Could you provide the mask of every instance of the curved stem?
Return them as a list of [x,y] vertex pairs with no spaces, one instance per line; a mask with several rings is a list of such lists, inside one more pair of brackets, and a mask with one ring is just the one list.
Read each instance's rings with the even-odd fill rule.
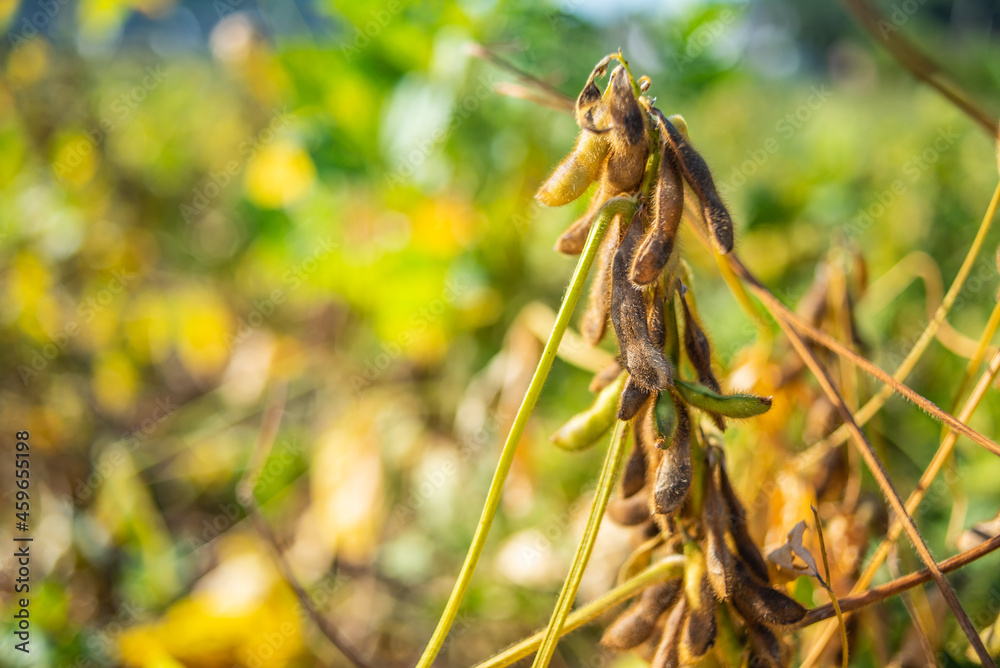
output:
[[530,415],[537,401],[573,312],[582,292],[586,278],[596,256],[598,247],[613,216],[609,215],[598,215],[588,237],[585,248],[577,264],[560,308],[549,339],[504,444],[482,514],[464,563],[436,629],[417,664],[417,668],[430,668],[440,650],[457,615],[480,557],[498,507],[503,487],[515,454]]
[[601,523],[613,488],[628,450],[625,445],[629,431],[629,422],[618,421],[600,475],[595,497],[584,533],[571,565],[570,572],[565,582],[533,663],[533,668],[546,668],[549,664],[578,591],[583,574],[592,552]]
[[[900,383],[907,377],[929,345],[963,288],[975,261],[982,247],[1000,202],[1000,183],[998,183],[974,240],[953,282],[933,318],[928,324],[916,343],[893,374],[892,378]],[[887,399],[892,395],[894,388],[887,384],[859,410],[855,414],[855,420],[859,426],[865,425],[869,419],[881,409]],[[811,447],[809,451],[821,455],[847,440],[850,433],[847,425],[842,425],[824,440]],[[949,424],[953,429],[956,425]],[[813,455],[808,456],[813,460]]]
[[849,429],[851,437],[890,506],[896,516],[896,521],[907,534],[917,553],[929,571],[939,590],[985,668],[996,668],[994,663],[951,585],[939,569],[912,518],[891,482],[883,465],[875,453],[870,443],[853,417],[826,371],[793,328],[779,317],[779,325],[797,352],[811,372]]
[[[652,565],[632,579],[617,587],[590,603],[580,608],[568,616],[559,634],[564,635],[583,626],[607,610],[636,595],[646,588],[674,577],[680,577],[683,571],[684,559],[683,555],[671,555]],[[474,668],[505,668],[536,651],[541,644],[544,633],[540,631],[488,660],[479,664]]]
[[[922,500],[924,495],[951,454],[958,437],[955,432],[950,432],[941,443],[934,457],[922,476],[915,489],[908,498],[905,505],[906,512],[910,514],[914,513]],[[852,589],[853,593],[861,592],[868,586],[888,554],[890,546],[899,536],[902,526],[897,518],[891,525],[887,534],[874,553],[872,558]],[[991,361],[989,368],[983,374],[959,415],[959,420],[968,421],[1000,371],[1000,350]],[[817,661],[823,649],[832,638],[835,628],[830,625],[823,629],[809,656],[802,664],[802,668],[807,668]]]

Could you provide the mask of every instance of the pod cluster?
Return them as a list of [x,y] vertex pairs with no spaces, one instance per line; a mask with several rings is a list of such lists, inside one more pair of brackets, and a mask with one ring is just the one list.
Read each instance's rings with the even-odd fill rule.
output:
[[[723,391],[712,368],[712,346],[699,320],[687,270],[675,242],[684,207],[685,184],[696,199],[706,228],[719,254],[733,249],[732,221],[715,188],[708,166],[688,141],[684,119],[664,116],[643,93],[649,80],[634,85],[625,67],[616,67],[603,94],[594,81],[605,73],[611,56],[596,65],[576,102],[576,120],[582,130],[574,149],[539,190],[537,198],[546,205],[562,205],[579,197],[596,181],[593,199],[585,214],[563,233],[555,247],[563,253],[581,253],[596,221],[608,227],[599,247],[589,303],[580,330],[589,343],[599,343],[610,319],[621,351],[616,362],[596,375],[590,387],[598,396],[589,408],[570,419],[551,439],[562,448],[576,451],[598,442],[618,420],[633,422],[634,445],[624,468],[620,495],[609,505],[608,514],[615,522],[632,527],[660,552],[685,554],[685,576],[649,587],[608,629],[601,643],[614,650],[635,650],[657,667],[689,665],[704,656],[714,645],[721,626],[742,635],[750,656],[764,665],[782,665],[782,649],[774,630],[796,623],[806,613],[803,607],[770,585],[767,567],[747,529],[745,511],[728,480],[721,448],[710,444],[732,419],[747,419],[768,411],[771,398]],[[724,610],[724,625],[716,618]]]
[[[770,585],[767,565],[748,532],[745,509],[730,484],[721,448],[707,446],[699,466],[697,499],[687,502],[675,518],[680,526],[674,530],[649,524],[649,513],[644,519],[637,513],[627,517],[617,509],[609,511],[612,518],[623,523],[638,523],[647,536],[653,525],[664,541],[661,550],[667,553],[683,552],[685,559],[684,575],[647,588],[634,603],[616,618],[604,633],[601,642],[605,647],[618,651],[633,650],[657,668],[692,665],[702,660],[723,633],[728,636],[727,646],[740,645],[751,666],[785,666],[782,645],[775,633],[800,621],[807,611],[800,604]],[[637,450],[643,447],[638,443],[630,460],[630,467],[639,468]],[[619,508],[629,504],[628,489],[623,485]],[[646,451],[645,462],[655,461],[657,454]]]

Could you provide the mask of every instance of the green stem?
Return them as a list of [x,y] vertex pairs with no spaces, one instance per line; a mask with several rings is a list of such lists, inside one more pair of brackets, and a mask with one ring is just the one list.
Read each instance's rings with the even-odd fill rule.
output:
[[[564,635],[583,626],[607,610],[633,597],[647,587],[683,575],[684,555],[670,555],[652,565],[633,578],[569,615],[559,634]],[[539,632],[484,662],[479,664],[474,668],[505,668],[536,651],[541,644],[544,632]]]
[[549,337],[526,394],[520,406],[503,447],[489,491],[484,509],[462,568],[436,629],[415,668],[430,668],[438,654],[457,615],[480,557],[498,507],[503,487],[528,419],[536,403],[556,355],[558,348],[583,289],[586,278],[596,256],[598,247],[613,216],[598,214],[589,234],[585,248],[578,262]]
[[534,661],[533,668],[546,668],[549,664],[578,591],[583,574],[592,552],[604,513],[616,480],[628,450],[625,445],[629,431],[629,423],[618,421],[601,471],[595,497],[583,536],[577,550],[568,575]]

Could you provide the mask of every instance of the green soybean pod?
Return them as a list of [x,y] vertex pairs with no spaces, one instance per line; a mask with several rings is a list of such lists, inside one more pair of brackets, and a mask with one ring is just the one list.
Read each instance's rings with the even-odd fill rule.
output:
[[668,390],[664,390],[659,393],[656,400],[653,413],[655,421],[656,429],[660,437],[656,443],[657,447],[664,449],[673,441],[673,437],[678,425],[678,418],[677,409],[672,396]]
[[574,416],[557,431],[550,439],[556,446],[569,451],[576,451],[584,449],[596,443],[614,424],[617,413],[619,395],[625,382],[626,374],[623,372],[616,381],[604,388],[598,395],[590,408]]
[[755,395],[738,393],[729,395],[720,394],[699,383],[692,383],[676,378],[675,387],[678,393],[685,402],[703,411],[736,419],[743,419],[755,417],[768,411],[773,403],[771,397],[760,397]]

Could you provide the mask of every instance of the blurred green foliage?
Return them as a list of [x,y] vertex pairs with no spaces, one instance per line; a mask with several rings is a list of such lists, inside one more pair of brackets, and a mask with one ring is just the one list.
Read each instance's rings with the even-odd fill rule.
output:
[[[928,253],[948,285],[965,255],[997,179],[993,145],[972,122],[905,73],[834,5],[686,3],[666,9],[635,2],[632,10],[589,2],[303,3],[141,0],[44,4],[0,1],[0,244],[1,433],[30,430],[32,451],[32,666],[344,666],[297,606],[235,498],[272,388],[288,385],[288,404],[276,444],[254,489],[300,576],[321,608],[376,665],[411,664],[429,635],[472,534],[501,440],[541,345],[519,313],[533,301],[556,307],[574,262],[551,250],[556,236],[580,211],[541,209],[531,201],[536,186],[571,145],[577,129],[569,115],[493,92],[511,75],[469,55],[468,43],[481,42],[572,96],[600,56],[621,46],[665,112],[683,114],[735,214],[741,257],[790,304],[796,303],[831,247],[858,248],[874,281],[915,249]],[[573,549],[602,453],[565,454],[546,437],[589,401],[587,371],[557,362],[518,456],[497,523],[445,661],[466,666],[536,629],[546,617]],[[1000,64],[991,37],[928,1],[900,28],[928,47],[990,109],[1000,109]],[[732,365],[756,334],[720,279],[712,257],[689,235],[684,248],[696,276],[700,310],[723,362]],[[939,428],[913,408],[893,399],[873,426],[895,482],[909,491],[938,444]],[[926,322],[924,288],[913,284],[879,308],[857,305],[867,352],[883,369],[895,367]],[[963,442],[956,459],[970,523],[992,516],[1000,503],[993,457]],[[996,297],[996,232],[950,320],[966,336],[977,339]],[[935,343],[909,381],[919,392],[945,407],[966,362]],[[733,429],[733,460],[770,448],[802,449],[800,413],[770,431]],[[979,563],[954,578],[974,619],[1000,585],[995,568]],[[951,498],[937,493],[917,517],[936,554],[944,555]],[[14,598],[8,558],[2,575],[3,665],[30,665],[11,645]],[[596,555],[587,597],[609,587],[622,555],[611,526],[608,550]],[[591,627],[560,644],[563,665],[594,665],[598,630]],[[992,390],[970,424],[988,436],[999,433],[1000,400]],[[909,620],[896,600],[885,606],[892,646]],[[5,529],[12,509],[10,456],[1,461]],[[878,665],[878,652],[863,639],[855,665]],[[966,662],[961,649],[947,652],[948,663]]]

